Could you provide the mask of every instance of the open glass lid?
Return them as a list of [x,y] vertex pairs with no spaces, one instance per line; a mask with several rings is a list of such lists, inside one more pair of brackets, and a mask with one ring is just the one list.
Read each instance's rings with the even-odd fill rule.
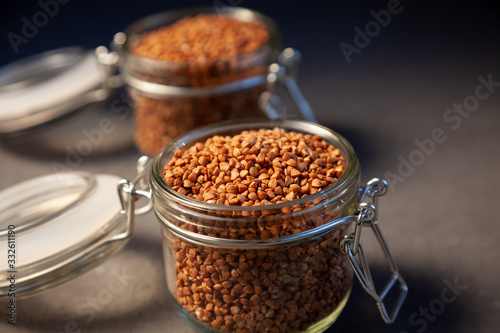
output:
[[23,59],[0,68],[0,136],[9,136],[21,131],[27,130],[73,113],[83,106],[106,99],[109,95],[111,87],[110,77],[112,68],[105,65],[109,57],[114,56],[107,53],[105,49],[88,50],[78,47],[67,47],[46,52]]
[[[26,181],[0,191],[0,278],[0,300],[10,296],[14,285],[16,298],[30,296],[80,275],[99,264],[120,249],[132,235],[134,203],[138,195],[148,196],[149,192],[140,190],[138,184],[147,171],[147,158],[139,161],[141,176],[130,182],[113,175],[94,175],[83,172],[72,172],[48,175]],[[150,210],[149,205],[135,212]]]

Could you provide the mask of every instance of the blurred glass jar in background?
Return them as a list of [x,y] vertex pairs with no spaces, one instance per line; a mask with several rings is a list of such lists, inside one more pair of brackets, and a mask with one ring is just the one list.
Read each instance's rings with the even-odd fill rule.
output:
[[216,9],[208,7],[164,12],[141,19],[127,28],[124,33],[117,34],[114,39],[114,46],[121,59],[120,67],[122,77],[127,86],[135,106],[135,142],[141,152],[153,157],[159,150],[173,139],[192,129],[218,121],[231,119],[265,117],[265,112],[259,108],[259,97],[266,89],[266,77],[269,65],[277,60],[281,45],[281,39],[276,24],[270,19],[254,11],[241,8],[229,8],[221,13],[216,13]]

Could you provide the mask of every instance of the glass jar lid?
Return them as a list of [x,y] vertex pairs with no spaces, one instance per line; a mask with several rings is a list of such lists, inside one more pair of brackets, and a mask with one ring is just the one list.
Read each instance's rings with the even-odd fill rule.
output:
[[15,62],[0,68],[0,135],[7,135],[35,127],[69,114],[81,107],[96,101],[104,100],[109,94],[105,83],[110,74],[100,62],[98,52],[77,47],[67,47],[38,54]]
[[127,219],[115,189],[121,178],[111,175],[93,175],[82,172],[71,172],[62,174],[54,174],[29,180],[0,191],[0,246],[7,257],[0,260],[0,299],[8,295],[11,283],[7,278],[13,273],[16,277],[16,297],[26,297],[80,275],[101,262],[126,243],[109,241],[116,235],[127,229]]

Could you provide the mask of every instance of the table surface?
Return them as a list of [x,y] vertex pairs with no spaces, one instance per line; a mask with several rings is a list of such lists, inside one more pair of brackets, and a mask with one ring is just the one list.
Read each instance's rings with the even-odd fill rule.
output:
[[[459,333],[500,332],[499,245],[500,226],[497,214],[500,156],[500,76],[498,36],[492,33],[488,8],[482,8],[478,15],[464,7],[452,9],[442,6],[428,14],[429,3],[404,3],[404,9],[366,45],[351,55],[351,63],[347,62],[339,46],[342,41],[354,45],[355,26],[363,27],[371,20],[370,11],[384,9],[385,2],[346,9],[335,17],[343,20],[329,23],[321,8],[302,9],[297,5],[289,8],[289,19],[280,15],[278,6],[270,8],[248,2],[252,6],[275,18],[282,27],[286,45],[296,46],[304,53],[300,71],[300,87],[314,109],[320,123],[341,133],[353,144],[361,161],[363,183],[376,176],[389,179],[390,191],[380,202],[380,226],[409,288],[409,295],[394,325],[385,325],[379,316],[376,306],[356,281],[350,299],[340,318],[327,332],[455,332]],[[152,213],[137,218],[133,238],[120,252],[84,276],[38,295],[18,302],[16,327],[7,324],[5,304],[0,304],[0,332],[192,332],[192,328],[178,315],[167,293],[164,274],[160,228]],[[94,153],[69,166],[67,151],[57,155],[28,152],[0,144],[0,189],[30,178],[55,172],[54,161],[75,170],[114,174],[130,179],[134,177],[136,160],[141,154],[133,147],[130,127],[133,119],[129,116],[115,123],[117,131],[105,136]],[[367,241],[375,279],[382,283],[386,273],[381,254],[373,242]],[[304,25],[290,23],[298,14],[305,18]],[[111,283],[122,283],[122,288],[109,292]],[[61,23],[55,19],[47,27],[51,31]],[[77,4],[69,4],[74,12],[79,8]]]

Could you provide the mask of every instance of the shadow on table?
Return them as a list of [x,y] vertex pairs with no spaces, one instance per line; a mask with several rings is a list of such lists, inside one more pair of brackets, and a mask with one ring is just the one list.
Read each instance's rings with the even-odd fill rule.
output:
[[40,113],[36,121],[30,118],[21,123],[17,120],[12,124],[8,123],[0,134],[0,144],[14,153],[43,158],[55,158],[62,157],[68,159],[70,164],[94,155],[105,154],[122,151],[133,146],[134,125],[132,109],[125,97],[125,91],[121,89],[109,97],[109,101],[94,103],[66,112],[55,118],[46,111]]
[[15,329],[23,328],[35,332],[88,332],[114,330],[121,331],[124,327],[147,332],[151,320],[157,327],[159,322],[166,322],[162,318],[168,315],[169,321],[178,323],[183,320],[177,317],[175,307],[167,291],[163,268],[163,258],[161,242],[153,242],[134,236],[131,241],[117,254],[120,258],[112,258],[97,268],[71,282],[25,300],[20,300],[18,307],[18,319]]
[[1,140],[0,143],[4,148],[12,153],[40,159],[50,159],[66,165],[70,167],[76,164],[81,164],[82,161],[94,158],[109,158],[109,155],[126,153],[135,149],[133,140],[130,134],[119,133],[114,136],[109,135],[100,139],[94,138],[92,142],[77,135],[70,139],[68,135],[49,139],[41,138],[37,138],[27,141],[23,141]]
[[[467,296],[461,292],[459,278],[456,282],[453,276],[434,276],[430,273],[413,272],[402,269],[402,274],[408,286],[409,292],[395,323],[388,325],[383,322],[376,305],[363,289],[359,282],[355,281],[350,298],[343,312],[338,319],[325,333],[332,333],[336,332],[363,333],[412,333],[435,332],[457,332],[465,322],[475,322],[474,318],[469,317],[474,314],[468,309]],[[382,285],[386,280],[386,272],[385,267],[370,266],[372,270],[372,275],[376,285]],[[388,311],[392,310],[390,298],[387,305]],[[377,284],[377,280],[383,282]]]
[[[161,243],[154,243],[137,237],[132,239],[122,252],[121,263],[126,258],[124,266],[129,273],[141,277],[126,290],[116,295],[118,299],[97,312],[90,322],[86,323],[87,316],[78,312],[79,302],[86,300],[88,296],[99,297],[99,291],[105,289],[109,282],[101,277],[95,281],[92,272],[60,288],[19,302],[19,318],[15,329],[24,328],[34,332],[72,332],[120,330],[126,327],[146,332],[161,325],[169,326],[168,332],[178,331],[189,332],[194,331],[177,313],[174,304],[168,295],[164,279]],[[461,294],[459,282],[455,281],[453,276],[438,276],[427,273],[414,272],[403,268],[401,271],[409,287],[408,296],[395,323],[389,326],[384,323],[375,304],[355,280],[353,291],[345,309],[336,322],[325,332],[374,333],[456,332],[462,326],[475,320],[468,308],[468,296]],[[385,282],[387,273],[386,268],[372,264],[371,269],[375,282]],[[143,261],[150,263],[142,269],[151,273],[140,276],[138,263]],[[81,295],[79,290],[88,290],[88,295]],[[390,309],[391,300],[389,296],[387,308]],[[117,266],[117,261],[108,266]],[[105,267],[107,271],[113,268]]]

